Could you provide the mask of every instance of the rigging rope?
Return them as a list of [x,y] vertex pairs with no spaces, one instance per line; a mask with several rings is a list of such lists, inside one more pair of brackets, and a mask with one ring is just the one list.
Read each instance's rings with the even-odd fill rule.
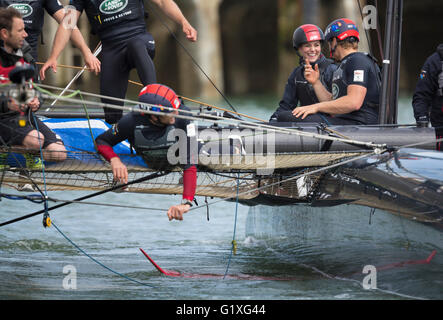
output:
[[[163,176],[170,173],[168,172],[156,172],[149,175],[129,182],[125,184],[119,185],[114,186],[85,196],[79,197],[73,201],[80,201],[88,199],[109,192],[119,189],[123,188],[130,185],[146,181]],[[33,213],[29,214],[1,223],[0,222],[0,227],[17,222],[22,220],[27,219],[45,212],[53,210],[71,204],[64,202],[66,203],[59,204],[52,207],[46,208],[44,210],[40,210]]]
[[[48,207],[48,202],[47,189],[46,182],[45,167],[46,166],[42,165],[42,173],[43,181],[44,203],[43,201],[45,211],[43,217],[43,226],[48,228],[51,224],[51,220],[49,216]],[[30,111],[31,113],[36,127],[38,140],[40,156],[40,161],[43,162],[43,157],[42,144],[40,136],[41,135],[38,126],[35,115],[32,111]]]
[[[207,114],[201,114],[197,112],[189,111],[182,111],[182,113],[191,114],[189,115],[171,115],[175,117],[188,120],[201,120],[216,123],[223,121],[229,124],[248,129],[260,129],[267,132],[279,133],[283,133],[292,135],[309,137],[317,139],[335,141],[358,145],[369,148],[385,148],[386,144],[376,144],[369,142],[365,142],[340,138],[331,136],[305,132],[300,130],[277,127],[271,125],[259,124],[252,122]],[[146,107],[152,107],[153,105],[125,99],[118,99],[110,97],[108,98],[119,101],[129,102],[137,106],[133,107],[125,106],[119,106],[97,102],[84,101],[84,103],[91,105],[110,108],[132,112],[142,112],[146,114],[162,115],[162,112],[140,109],[137,105],[142,105]],[[64,97],[60,97],[60,100],[74,103],[78,103],[78,100]],[[42,87],[57,89],[56,87],[38,84],[34,86],[39,90]],[[82,92],[82,94],[97,97],[105,97],[101,95]]]
[[[266,122],[268,121],[258,118],[248,115],[234,111],[226,110],[228,109],[223,108],[193,99],[182,96],[178,96],[182,99],[186,101],[192,102],[208,108],[213,108],[222,111],[232,113],[236,115],[245,117],[250,119],[259,121],[267,123]],[[143,87],[143,84],[135,81],[129,80],[128,81],[128,82]]]
[[238,212],[239,192],[239,183],[240,179],[238,177],[237,181],[236,200],[235,212],[234,223],[233,235],[231,245],[231,249],[226,269],[224,274],[223,279],[224,280],[228,273],[233,253],[234,254],[236,254],[237,244],[235,239],[236,237],[237,216]]
[[149,1],[146,2],[150,8],[157,16],[162,24],[168,31],[176,41],[189,57],[195,65],[203,74],[216,90],[223,98],[234,112],[238,112],[230,102],[226,96],[217,86],[207,74],[200,65],[194,58],[193,56],[186,48],[172,31],[166,23],[161,19],[159,14],[157,10],[151,5]]
[[107,266],[93,257],[80,247],[74,242],[64,233],[62,231],[54,222],[52,222],[52,226],[70,243],[78,250],[83,254],[94,262],[96,263],[107,270],[125,279],[138,284],[149,287],[153,288],[157,288],[155,286],[140,281],[132,278],[114,270],[111,268]]

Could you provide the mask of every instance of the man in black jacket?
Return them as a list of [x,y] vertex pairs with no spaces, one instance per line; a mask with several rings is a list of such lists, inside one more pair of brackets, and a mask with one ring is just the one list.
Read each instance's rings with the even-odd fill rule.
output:
[[[436,135],[437,139],[443,138],[443,44],[441,44],[437,47],[437,51],[427,58],[422,68],[413,97],[412,104],[417,125],[421,127],[427,127],[430,121],[432,126],[436,128]],[[441,142],[437,143],[437,150],[443,150],[443,143]]]
[[443,127],[443,44],[441,44],[437,47],[437,51],[427,58],[421,70],[414,94],[412,103],[415,117],[418,124],[422,126],[427,126],[430,120],[432,127]]
[[[0,129],[1,145],[24,147],[27,150],[36,152],[42,149],[44,159],[51,161],[62,161],[66,159],[66,150],[63,144],[49,128],[32,113],[40,108],[40,102],[37,96],[33,95],[28,98],[23,102],[17,101],[11,97],[7,93],[1,96],[0,105]],[[15,8],[0,8],[0,35],[3,45],[0,49],[0,70],[1,82],[5,83],[9,81],[9,73],[15,68],[17,64],[26,65],[30,65],[33,60],[31,54],[24,54],[24,52],[29,52],[25,39],[27,35],[21,14]],[[41,159],[37,157],[27,157],[27,167],[36,169],[42,167]],[[18,120],[27,117],[24,123]]]

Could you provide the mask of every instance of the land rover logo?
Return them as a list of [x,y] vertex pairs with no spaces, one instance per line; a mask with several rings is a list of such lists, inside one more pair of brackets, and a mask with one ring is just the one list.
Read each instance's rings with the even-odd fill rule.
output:
[[128,2],[128,0],[107,0],[103,2],[100,4],[99,9],[103,14],[111,14],[116,13],[122,10],[127,6]]
[[15,3],[17,4],[12,4],[8,6],[11,7],[12,7],[18,11],[22,14],[22,18],[25,18],[31,15],[33,11],[33,9],[30,5],[26,4],[21,4]]

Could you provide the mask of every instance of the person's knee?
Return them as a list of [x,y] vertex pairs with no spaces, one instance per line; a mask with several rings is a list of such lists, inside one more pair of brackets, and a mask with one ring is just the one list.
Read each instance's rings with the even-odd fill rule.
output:
[[67,159],[67,151],[64,145],[60,142],[56,142],[48,145],[45,149],[46,156],[47,160],[52,161],[56,161],[58,162],[63,161]]
[[37,150],[41,148],[44,144],[44,140],[45,141],[44,137],[41,133],[36,130],[31,130],[26,136],[23,141],[23,146],[27,149]]

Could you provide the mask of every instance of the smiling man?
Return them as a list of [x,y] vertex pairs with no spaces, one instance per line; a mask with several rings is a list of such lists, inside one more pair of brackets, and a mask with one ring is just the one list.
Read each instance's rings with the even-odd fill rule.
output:
[[[329,43],[331,55],[340,64],[338,68],[334,73],[332,84],[332,93],[331,100],[325,101],[302,107],[297,108],[293,110],[293,121],[306,122],[325,122],[331,125],[341,125],[352,124],[361,125],[378,123],[379,95],[381,83],[380,78],[380,70],[374,59],[365,53],[358,52],[359,32],[355,24],[352,20],[343,18],[333,21],[327,28],[325,34],[325,39]],[[318,113],[326,113],[331,116],[318,117]]]
[[[0,0],[0,7],[12,7],[21,13],[25,25],[25,29],[27,33],[26,41],[29,43],[31,50],[30,52],[35,61],[37,61],[38,55],[38,39],[41,34],[44,23],[44,19],[45,11],[59,23],[61,22],[65,14],[65,11],[59,0]],[[71,38],[74,44],[82,53],[85,58],[85,62],[89,68],[94,69],[99,68],[100,61],[94,56],[84,40],[79,30],[74,28]]]

